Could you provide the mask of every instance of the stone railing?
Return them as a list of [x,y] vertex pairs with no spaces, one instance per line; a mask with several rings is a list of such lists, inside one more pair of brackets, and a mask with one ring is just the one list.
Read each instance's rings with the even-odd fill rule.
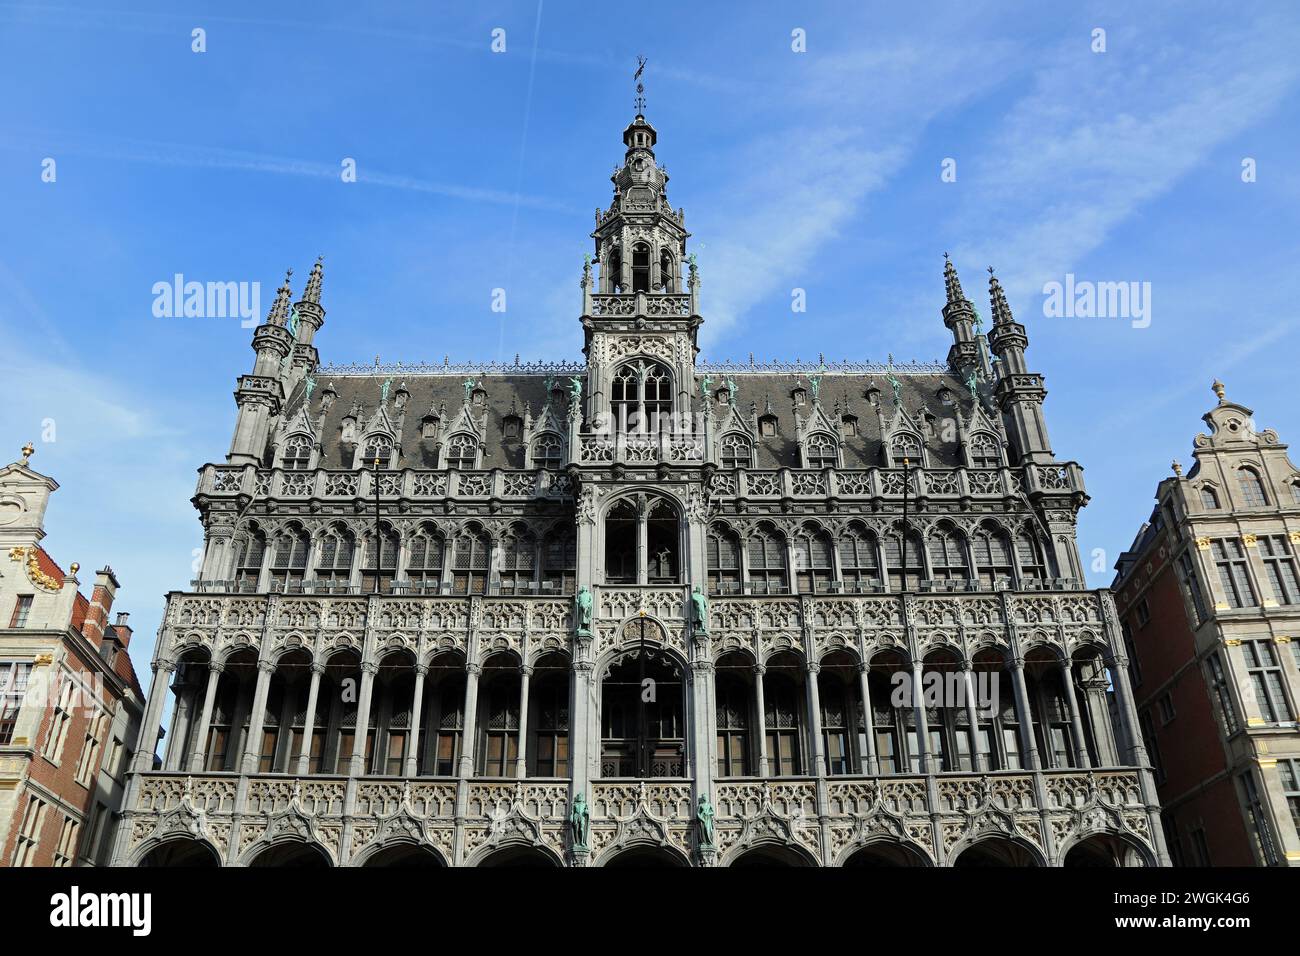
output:
[[[826,777],[820,802],[818,780],[806,777],[717,779],[713,784],[714,845],[701,845],[694,784],[688,780],[592,780],[589,801],[591,863],[602,864],[630,847],[660,846],[685,862],[729,862],[751,848],[779,846],[808,864],[841,864],[859,848],[884,841],[913,853],[919,863],[948,863],[974,840],[1002,836],[1033,848],[1044,863],[1058,864],[1070,844],[1093,833],[1117,834],[1152,858],[1150,809],[1144,804],[1137,770],[1105,770]],[[287,837],[321,847],[335,864],[358,865],[373,853],[396,844],[423,844],[447,863],[473,866],[499,848],[522,845],[541,849],[556,863],[572,858],[568,779],[499,780],[434,778],[312,777],[218,774],[186,775],[151,772],[140,775],[138,801],[125,812],[127,832],[117,862],[132,866],[153,848],[174,839],[205,841],[226,864],[247,864],[262,850]]]
[[710,492],[715,498],[752,500],[849,499],[902,499],[905,493],[910,499],[994,499],[1047,492],[1084,492],[1081,473],[1073,462],[1058,466],[1037,466],[1024,469],[912,469],[906,475],[903,469],[844,470],[832,468],[820,470],[792,469],[759,470],[743,469],[716,472],[710,479]]
[[692,296],[688,293],[594,293],[589,295],[589,303],[584,303],[588,315],[601,318],[633,317],[637,316],[682,318],[691,316],[693,309]]
[[[385,501],[458,500],[501,500],[552,499],[572,495],[572,485],[568,475],[547,469],[468,471],[449,470],[425,471],[404,469],[379,473],[379,497]],[[351,471],[325,470],[293,471],[208,464],[200,470],[197,494],[204,496],[242,495],[257,499],[352,502],[356,500],[373,501],[376,492],[374,472],[366,469]]]

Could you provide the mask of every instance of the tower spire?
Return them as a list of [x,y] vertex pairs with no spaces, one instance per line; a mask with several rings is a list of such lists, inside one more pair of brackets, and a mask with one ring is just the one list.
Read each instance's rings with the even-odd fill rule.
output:
[[292,268],[286,271],[285,279],[277,291],[277,294],[267,318],[269,324],[283,327],[287,325],[290,312],[290,279],[292,275]]
[[638,56],[638,68],[634,74],[633,78],[636,82],[636,97],[635,101],[636,111],[636,115],[640,117],[644,116],[645,107],[644,86],[641,80],[647,62],[647,58],[643,56]]
[[990,303],[992,311],[993,326],[1014,324],[1014,319],[1004,291],[1001,286],[992,266],[988,266],[990,277],[989,283],[990,289]]
[[302,301],[308,303],[319,305],[323,275],[323,257],[319,255],[310,272]]
[[945,251],[944,274],[946,301],[942,311],[944,322],[952,333],[954,341],[948,356],[949,366],[964,379],[979,362],[980,356],[973,329],[975,318],[973,307],[964,295],[957,272],[949,256]]
[[1037,464],[1054,461],[1048,437],[1042,406],[1046,391],[1042,376],[1027,369],[1025,354],[1028,342],[1024,326],[1014,320],[1004,290],[990,265],[989,290],[993,324],[988,336],[991,349],[1002,361],[994,393],[1013,444],[1023,459]]

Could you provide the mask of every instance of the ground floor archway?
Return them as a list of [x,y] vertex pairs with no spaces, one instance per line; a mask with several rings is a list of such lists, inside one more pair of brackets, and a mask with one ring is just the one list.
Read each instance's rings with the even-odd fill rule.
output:
[[204,841],[190,838],[178,838],[163,842],[148,852],[139,862],[139,867],[177,867],[204,868],[220,866],[220,859],[213,847]]

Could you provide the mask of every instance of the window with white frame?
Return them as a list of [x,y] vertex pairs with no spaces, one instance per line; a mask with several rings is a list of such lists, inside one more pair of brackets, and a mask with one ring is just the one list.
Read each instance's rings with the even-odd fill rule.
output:
[[73,817],[65,816],[62,825],[59,840],[54,855],[54,867],[59,868],[71,867],[74,862],[79,828],[79,823]]
[[16,598],[14,609],[10,621],[9,627],[16,629],[26,627],[34,601],[34,595],[26,594],[19,594]]
[[1284,677],[1271,643],[1268,639],[1243,640],[1241,645],[1242,653],[1261,717],[1268,723],[1278,723],[1292,720],[1293,716],[1284,689]]
[[1300,836],[1300,760],[1286,758],[1278,759],[1277,767],[1293,825]]
[[27,804],[17,842],[13,865],[17,867],[29,867],[34,865],[35,850],[43,827],[48,806],[44,801],[34,796],[30,796]]
[[31,664],[27,662],[0,662],[0,745],[7,745],[12,742],[19,712],[26,694]]
[[1300,603],[1300,579],[1297,575],[1296,563],[1291,551],[1287,535],[1260,535],[1257,539],[1257,544],[1265,570],[1266,577],[1278,603],[1284,605]]
[[43,755],[53,763],[59,763],[68,737],[71,721],[71,714],[77,691],[75,683],[66,674],[61,674],[58,679],[58,691],[57,702],[51,719]]
[[1221,538],[1213,540],[1211,550],[1224,593],[1225,601],[1230,608],[1251,607],[1256,606],[1258,601],[1249,577],[1247,556],[1239,538]]
[[94,773],[97,768],[97,762],[100,750],[102,733],[108,717],[105,713],[99,713],[87,723],[84,740],[75,775],[76,782],[82,786],[90,787]]
[[1220,655],[1216,652],[1209,655],[1206,660],[1210,686],[1214,698],[1218,705],[1226,735],[1230,736],[1236,733],[1240,726]]

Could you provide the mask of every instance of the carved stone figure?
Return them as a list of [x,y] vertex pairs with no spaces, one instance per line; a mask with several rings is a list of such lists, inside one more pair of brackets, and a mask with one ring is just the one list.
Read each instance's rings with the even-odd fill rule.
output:
[[696,586],[693,590],[691,596],[691,602],[693,614],[695,632],[708,634],[708,599],[702,592],[700,587]]

